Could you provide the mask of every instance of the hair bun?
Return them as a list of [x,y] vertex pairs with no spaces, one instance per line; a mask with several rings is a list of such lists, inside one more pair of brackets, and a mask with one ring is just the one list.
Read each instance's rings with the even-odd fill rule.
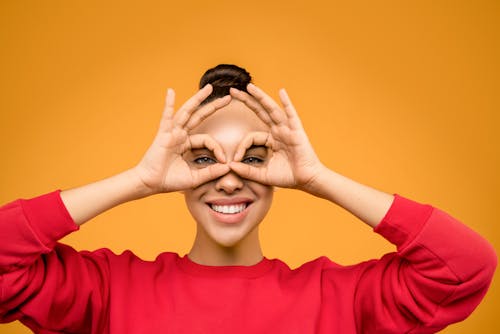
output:
[[207,103],[218,98],[229,94],[229,89],[232,87],[247,92],[246,88],[252,79],[249,73],[243,68],[230,64],[221,64],[206,71],[200,80],[199,87],[201,90],[206,84],[210,84],[213,86],[213,90],[210,96],[206,98],[203,103]]

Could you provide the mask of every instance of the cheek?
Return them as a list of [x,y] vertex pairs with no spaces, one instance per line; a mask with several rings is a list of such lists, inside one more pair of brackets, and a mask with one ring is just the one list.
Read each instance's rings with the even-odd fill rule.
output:
[[264,214],[268,211],[272,203],[274,192],[274,187],[252,182],[252,183],[248,185],[252,190],[258,197],[260,202],[260,206]]
[[195,189],[185,190],[183,193],[185,202],[187,207],[192,214],[196,213],[196,211],[200,209],[200,205],[204,204],[201,198],[206,191],[205,187],[207,186],[203,185]]

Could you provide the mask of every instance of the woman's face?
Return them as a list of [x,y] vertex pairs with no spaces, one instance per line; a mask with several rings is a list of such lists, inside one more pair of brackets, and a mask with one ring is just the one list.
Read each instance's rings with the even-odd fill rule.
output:
[[[255,235],[258,232],[256,228],[269,210],[273,195],[273,187],[262,184],[242,178],[231,171],[219,178],[184,192],[187,207],[198,224],[198,235],[224,246],[229,247],[235,246],[251,234]],[[257,117],[255,113],[238,100],[233,100],[229,105],[217,111],[192,130],[190,134],[208,134],[219,144],[224,152],[227,162],[233,161],[239,144],[248,133],[258,131],[269,131],[268,127]],[[185,158],[194,168],[203,168],[217,161],[213,153],[207,149],[196,149],[186,154]],[[250,147],[245,153],[242,162],[257,166],[267,164],[268,150],[264,147]]]

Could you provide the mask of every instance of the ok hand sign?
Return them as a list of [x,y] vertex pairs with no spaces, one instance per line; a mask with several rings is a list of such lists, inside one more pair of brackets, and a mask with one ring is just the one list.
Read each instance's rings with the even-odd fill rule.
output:
[[[282,187],[295,188],[308,191],[308,187],[324,169],[313,149],[302,126],[296,111],[284,89],[280,90],[279,94],[283,109],[275,101],[259,88],[250,83],[247,88],[250,94],[231,88],[231,96],[241,101],[257,114],[260,119],[270,127],[270,133],[260,132],[250,133],[241,143],[235,156],[235,161],[230,164],[231,169],[243,177],[260,183]],[[253,145],[268,147],[272,153],[267,163],[261,166],[255,166],[241,162],[244,152]]]
[[211,85],[207,85],[192,97],[174,114],[175,93],[172,89],[168,90],[165,108],[156,137],[141,161],[135,168],[144,185],[154,193],[177,191],[195,187],[223,175],[229,171],[229,165],[217,163],[200,169],[191,167],[184,159],[183,155],[190,150],[205,147],[212,151],[219,162],[225,162],[225,157],[220,145],[209,136],[202,134],[189,136],[189,131],[198,125],[206,118],[217,110],[227,105],[232,100],[229,95],[218,99],[199,107],[202,102],[210,95],[213,89]]

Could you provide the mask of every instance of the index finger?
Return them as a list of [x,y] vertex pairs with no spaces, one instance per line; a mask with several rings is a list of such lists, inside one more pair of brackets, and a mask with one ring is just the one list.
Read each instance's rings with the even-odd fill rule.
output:
[[190,135],[189,138],[191,149],[206,148],[213,152],[218,161],[225,163],[226,159],[222,148],[210,135],[206,134],[196,134],[194,135]]
[[270,142],[269,138],[270,134],[267,132],[251,132],[245,136],[245,137],[238,146],[235,155],[233,159],[238,162],[242,159],[247,149],[253,146],[269,146]]

